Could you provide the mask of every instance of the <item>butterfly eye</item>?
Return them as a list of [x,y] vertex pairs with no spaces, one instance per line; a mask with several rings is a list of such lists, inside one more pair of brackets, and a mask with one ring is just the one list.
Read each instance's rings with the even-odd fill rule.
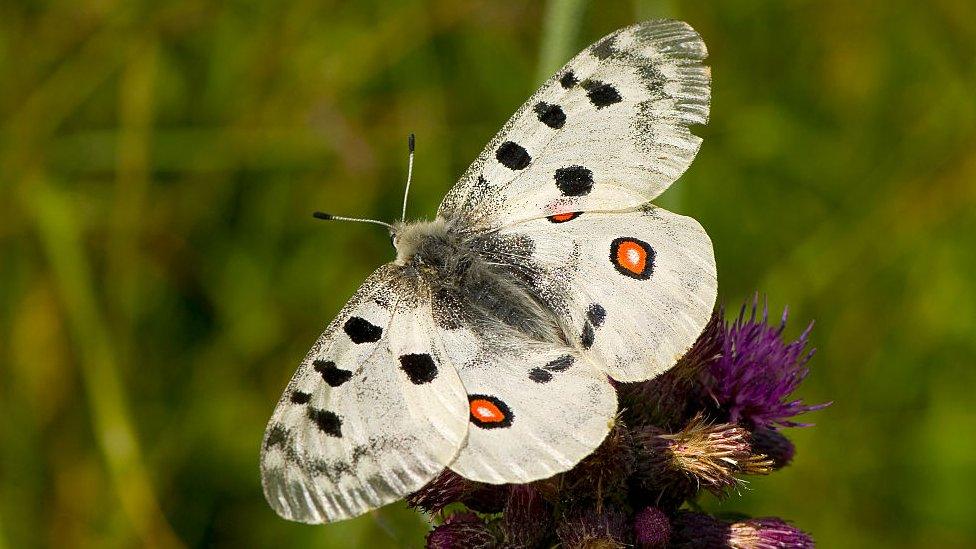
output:
[[397,236],[394,232],[390,234],[390,239],[391,245],[395,248],[397,244]]

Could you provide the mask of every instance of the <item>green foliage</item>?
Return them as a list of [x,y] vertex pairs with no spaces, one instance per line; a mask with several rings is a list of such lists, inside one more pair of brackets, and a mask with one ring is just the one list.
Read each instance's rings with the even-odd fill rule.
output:
[[716,507],[789,518],[827,547],[967,546],[976,543],[970,492],[976,484],[976,413],[971,406],[976,350],[976,101],[976,11],[971,2],[646,2],[491,3],[438,0],[401,2],[79,2],[7,2],[0,6],[0,461],[0,545],[382,546],[418,544],[427,525],[400,504],[346,523],[314,528],[278,520],[261,496],[257,460],[263,427],[286,381],[312,341],[371,269],[392,257],[385,232],[370,226],[319,224],[308,215],[314,209],[389,219],[398,216],[409,131],[419,136],[411,215],[428,217],[459,173],[538,83],[538,71],[641,14],[665,13],[692,22],[709,45],[714,82],[713,114],[699,158],[662,203],[700,220],[716,244],[721,300],[734,305],[756,289],[769,293],[772,311],[788,303],[794,320],[817,319],[812,342],[820,349],[801,391],[807,402],[837,402],[812,418],[819,426],[790,432],[798,447],[795,464]]

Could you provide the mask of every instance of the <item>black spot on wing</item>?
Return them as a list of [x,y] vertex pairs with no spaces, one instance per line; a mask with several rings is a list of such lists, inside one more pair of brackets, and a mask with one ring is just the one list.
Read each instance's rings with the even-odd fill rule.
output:
[[592,171],[582,166],[576,165],[557,169],[554,175],[556,185],[564,196],[583,196],[590,193],[594,183]]
[[563,371],[569,368],[573,364],[574,360],[573,356],[569,355],[565,355],[560,357],[553,360],[546,364],[545,369],[550,371],[557,372]]
[[667,79],[656,65],[643,65],[638,70],[638,74],[645,86],[652,96],[660,98],[668,96],[665,92],[664,85]]
[[611,36],[592,46],[590,50],[591,54],[601,60],[605,60],[618,52],[613,46],[616,36]]
[[496,159],[502,164],[512,170],[521,170],[527,167],[531,161],[531,157],[523,147],[511,141],[506,141],[500,145],[496,152]]
[[539,120],[547,126],[554,129],[559,129],[563,127],[566,121],[566,116],[563,110],[559,105],[540,102],[535,105],[533,109]]
[[587,317],[589,321],[594,327],[599,328],[605,320],[606,316],[606,311],[604,307],[597,303],[592,303],[587,312]]
[[587,321],[584,325],[583,331],[581,335],[581,343],[584,349],[588,349],[592,347],[595,337],[593,326]]
[[332,361],[320,360],[314,360],[313,365],[316,372],[320,373],[324,381],[331,387],[337,387],[348,381],[352,375],[351,371],[340,369]]
[[282,446],[287,442],[288,436],[288,431],[282,424],[274,424],[269,430],[265,442],[265,447],[266,449],[277,446]]
[[341,430],[342,422],[341,418],[333,412],[325,410],[318,410],[311,407],[308,411],[308,417],[325,434],[338,438],[342,436]]
[[309,402],[312,394],[296,390],[291,395],[290,399],[292,403],[299,404],[305,404]]
[[529,373],[529,379],[537,383],[544,383],[549,382],[552,378],[552,374],[548,371],[541,368],[533,368]]
[[436,378],[438,371],[436,364],[430,354],[423,353],[421,354],[406,354],[399,357],[401,368],[407,375],[409,379],[413,384],[418,385],[428,383]]
[[591,103],[599,109],[622,101],[622,97],[619,92],[613,85],[595,80],[587,80],[581,86],[587,90],[587,95]]
[[553,376],[552,372],[561,372],[566,370],[573,364],[574,360],[573,355],[564,355],[548,362],[543,368],[533,368],[529,373],[529,378],[538,383],[545,383],[551,380]]
[[381,337],[383,331],[381,327],[377,326],[362,318],[353,316],[348,319],[344,325],[344,331],[355,344],[377,342]]
[[333,484],[337,483],[345,476],[353,474],[353,469],[350,464],[340,460],[325,460],[319,459],[309,462],[307,465],[308,470],[317,475],[325,476]]
[[568,71],[563,74],[559,81],[561,85],[564,89],[569,89],[575,86],[579,81],[576,77],[572,71]]

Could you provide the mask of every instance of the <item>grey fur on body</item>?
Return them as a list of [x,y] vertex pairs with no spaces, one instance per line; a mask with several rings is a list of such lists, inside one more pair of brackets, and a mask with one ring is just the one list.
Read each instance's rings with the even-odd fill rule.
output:
[[473,234],[458,230],[441,217],[433,220],[395,224],[392,237],[397,256],[394,263],[402,268],[404,277],[421,277],[436,297],[460,309],[460,317],[476,329],[501,336],[513,331],[522,337],[567,345],[566,333],[554,312],[531,283],[536,273],[529,257],[534,246],[530,239],[504,238],[495,233]]

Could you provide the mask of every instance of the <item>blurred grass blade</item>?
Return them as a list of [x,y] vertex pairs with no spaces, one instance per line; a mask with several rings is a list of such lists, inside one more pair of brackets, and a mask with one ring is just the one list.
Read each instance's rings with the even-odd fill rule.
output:
[[143,228],[151,170],[151,149],[159,52],[158,41],[154,35],[148,32],[143,41],[129,50],[129,59],[122,73],[119,94],[119,127],[116,154],[116,190],[109,250],[108,284],[116,290],[109,295],[108,310],[119,315],[124,320],[118,324],[126,329],[115,333],[120,341],[116,342],[117,356],[129,356],[133,320],[137,315],[137,296],[140,283],[138,244]]
[[576,51],[576,42],[586,5],[585,0],[550,0],[546,6],[543,22],[543,31],[540,48],[539,64],[537,74],[537,81],[541,82],[548,78],[560,67],[567,62]]
[[53,189],[41,175],[26,185],[25,205],[33,214],[44,254],[51,267],[67,316],[67,322],[76,350],[92,416],[93,430],[124,512],[144,545],[155,547],[178,547],[182,545],[165,521],[154,495],[123,397],[123,387],[119,376],[111,338],[95,298],[91,270],[83,251],[79,228],[72,206],[64,195]]

